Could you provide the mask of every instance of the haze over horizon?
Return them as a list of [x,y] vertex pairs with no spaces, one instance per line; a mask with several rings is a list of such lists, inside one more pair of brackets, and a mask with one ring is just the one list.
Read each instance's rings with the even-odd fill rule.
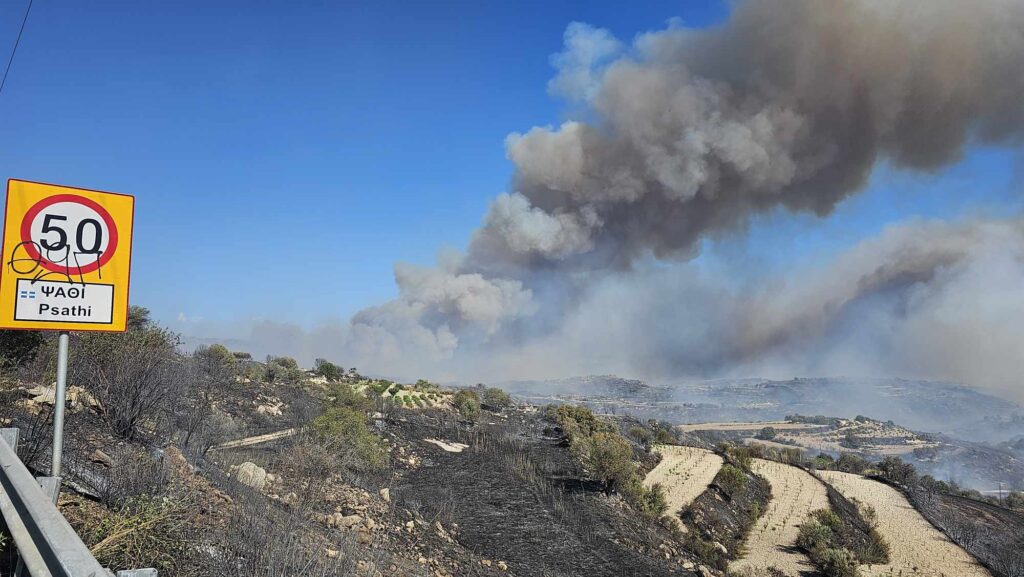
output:
[[[1022,401],[1019,360],[1024,357],[1024,224],[1021,214],[1024,119],[1024,5],[1006,0],[964,3],[942,0],[923,10],[883,2],[844,0],[825,9],[811,0],[769,0],[730,4],[567,7],[513,14],[464,6],[465,26],[388,7],[366,11],[327,10],[312,30],[311,16],[256,8],[221,45],[201,23],[174,38],[203,38],[207,49],[234,56],[216,69],[191,69],[165,59],[156,42],[121,69],[103,60],[104,45],[119,36],[79,38],[91,76],[80,100],[56,96],[59,21],[25,47],[0,105],[29,114],[5,120],[10,139],[0,157],[11,176],[130,192],[140,198],[134,300],[192,342],[223,341],[256,354],[288,354],[307,364],[321,356],[368,373],[475,382],[610,373],[655,380],[849,375],[918,378],[968,383]],[[100,93],[114,86],[157,99],[167,89],[183,91],[191,103],[187,114],[168,108],[154,125],[151,107],[99,108]],[[393,22],[394,48],[367,52],[380,38],[335,33],[359,20]],[[150,122],[155,156],[129,149],[117,127]],[[56,145],[42,120],[54,109],[76,119]],[[489,35],[494,17],[514,30],[527,28],[531,16],[540,19],[527,40]],[[190,148],[207,158],[179,165],[154,159]],[[86,142],[102,158],[54,162]],[[101,23],[124,35],[136,14],[124,7],[125,24]],[[280,135],[282,148],[253,141],[252,134]],[[430,72],[417,74],[406,60],[426,46],[416,61]],[[449,94],[453,105],[416,105]],[[307,61],[311,42],[322,61]],[[106,123],[85,120],[98,109]],[[149,32],[171,33],[149,20]],[[198,49],[185,62],[204,62]]]

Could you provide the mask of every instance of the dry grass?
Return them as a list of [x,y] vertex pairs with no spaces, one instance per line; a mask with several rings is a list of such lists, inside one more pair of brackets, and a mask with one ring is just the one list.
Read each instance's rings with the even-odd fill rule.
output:
[[722,457],[708,450],[681,446],[657,445],[652,450],[662,455],[662,460],[645,478],[644,485],[650,487],[656,484],[661,484],[665,491],[669,514],[674,516],[693,502],[710,484],[724,463]]
[[871,577],[906,576],[939,577],[992,577],[988,571],[976,563],[974,559],[935,528],[917,512],[898,490],[882,483],[853,474],[831,471],[820,471],[821,477],[849,499],[855,499],[870,506],[875,510],[879,531],[891,547],[889,564],[884,565],[862,566],[862,572]]
[[746,554],[729,566],[731,571],[742,571],[750,567],[761,569],[775,566],[788,575],[813,574],[816,568],[807,556],[795,548],[800,525],[811,511],[830,508],[824,484],[805,471],[796,467],[761,459],[752,459],[752,470],[767,480],[772,488],[772,497],[767,510],[754,526],[746,543]]

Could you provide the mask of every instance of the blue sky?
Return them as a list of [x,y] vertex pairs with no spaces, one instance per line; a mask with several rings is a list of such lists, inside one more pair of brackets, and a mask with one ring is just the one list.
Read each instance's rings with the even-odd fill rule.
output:
[[[502,144],[507,133],[561,121],[565,107],[547,94],[551,54],[560,50],[565,26],[576,20],[603,27],[625,40],[679,16],[685,25],[706,26],[726,18],[727,6],[720,2],[396,2],[78,2],[56,0],[36,3],[0,104],[0,174],[4,176],[130,193],[137,196],[132,298],[178,329],[178,313],[215,321],[273,318],[311,325],[325,318],[342,318],[395,294],[391,268],[396,259],[428,264],[441,246],[463,247],[491,199],[506,188],[511,169]],[[764,268],[782,268],[797,260],[820,259],[907,216],[953,217],[971,209],[999,213],[1020,209],[1010,192],[1021,185],[1020,159],[1003,150],[977,150],[959,164],[937,175],[909,175],[881,166],[866,193],[839,207],[839,218],[821,219],[775,214],[754,224],[748,236],[711,247],[708,258],[740,253],[755,256]],[[0,0],[0,51],[5,61],[26,5],[22,1]],[[324,289],[310,293],[299,288],[312,278]]]

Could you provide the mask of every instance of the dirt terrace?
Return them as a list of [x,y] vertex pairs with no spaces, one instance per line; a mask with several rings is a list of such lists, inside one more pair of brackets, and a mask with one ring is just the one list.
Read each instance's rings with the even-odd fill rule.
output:
[[806,471],[795,467],[761,459],[753,459],[752,471],[768,480],[772,488],[772,497],[767,510],[754,526],[746,544],[746,555],[730,565],[730,570],[739,572],[748,567],[761,569],[773,566],[790,575],[815,574],[815,568],[810,559],[795,547],[800,524],[804,522],[811,511],[830,508],[825,486]]
[[690,447],[658,445],[653,450],[662,455],[662,460],[646,477],[644,483],[648,487],[658,483],[664,487],[668,504],[668,512],[674,516],[693,502],[711,483],[724,462],[722,457],[708,450]]
[[891,575],[899,575],[929,577],[992,577],[990,573],[961,548],[936,529],[917,511],[897,489],[884,484],[858,475],[832,471],[821,471],[820,476],[849,499],[855,499],[874,508],[878,522],[878,529],[891,548],[889,565],[862,566],[862,574],[873,577],[887,577]]

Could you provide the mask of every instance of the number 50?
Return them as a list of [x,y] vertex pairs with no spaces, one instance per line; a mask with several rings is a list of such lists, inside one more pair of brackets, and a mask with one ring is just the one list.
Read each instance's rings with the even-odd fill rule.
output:
[[[79,221],[76,231],[75,240],[78,254],[99,254],[103,239],[103,229],[99,222],[94,219],[87,218]],[[68,221],[66,216],[54,214],[45,214],[43,219],[42,234],[56,233],[57,237],[55,242],[51,242],[48,238],[43,238],[39,241],[42,247],[50,251],[61,251],[66,249],[68,245],[68,238],[67,233],[62,227],[52,224],[53,221]],[[85,229],[87,225],[91,226],[94,232],[92,246],[86,247],[84,243]]]

